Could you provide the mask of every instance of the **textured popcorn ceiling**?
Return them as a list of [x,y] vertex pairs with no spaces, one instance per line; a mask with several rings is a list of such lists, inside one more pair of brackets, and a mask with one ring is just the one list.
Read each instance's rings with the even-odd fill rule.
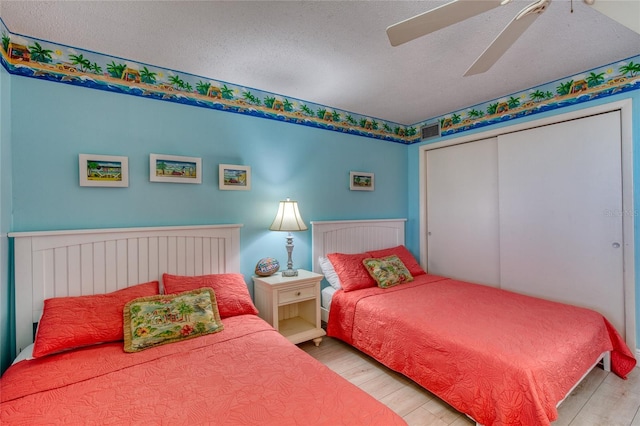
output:
[[0,15],[11,32],[114,56],[271,92],[398,123],[411,124],[640,54],[640,35],[601,14],[578,0],[553,0],[547,10],[487,73],[463,78],[466,70],[506,25],[529,1],[518,0],[463,22],[397,47],[391,47],[385,32],[387,26],[443,4],[439,1],[34,1],[2,0]]

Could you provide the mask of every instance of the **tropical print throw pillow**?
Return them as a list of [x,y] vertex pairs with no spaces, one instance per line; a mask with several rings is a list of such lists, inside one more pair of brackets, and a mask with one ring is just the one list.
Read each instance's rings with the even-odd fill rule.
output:
[[176,294],[145,297],[132,300],[125,305],[123,314],[124,318],[124,352],[134,352],[165,344],[222,331],[224,327],[220,318],[214,291],[208,287]]
[[377,283],[378,287],[385,288],[391,287],[403,283],[413,281],[413,277],[398,256],[393,255],[381,258],[367,258],[363,260],[363,264],[371,276]]

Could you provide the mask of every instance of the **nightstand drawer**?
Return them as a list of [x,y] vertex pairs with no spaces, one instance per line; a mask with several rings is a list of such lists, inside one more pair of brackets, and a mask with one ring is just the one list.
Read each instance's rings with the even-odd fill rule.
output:
[[310,285],[308,286],[300,287],[289,290],[281,291],[278,294],[278,304],[281,305],[303,300],[315,298],[317,297],[315,285]]

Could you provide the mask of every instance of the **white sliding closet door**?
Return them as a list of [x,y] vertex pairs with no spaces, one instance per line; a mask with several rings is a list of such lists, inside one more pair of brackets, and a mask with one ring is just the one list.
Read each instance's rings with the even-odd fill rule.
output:
[[503,288],[559,301],[567,302],[595,309],[605,315],[624,336],[625,330],[623,276],[621,141],[620,112],[615,111],[608,113],[498,136],[500,243],[500,281]]
[[427,207],[427,266],[429,273],[495,286],[499,284],[498,210],[497,141],[495,137],[470,143],[426,151]]

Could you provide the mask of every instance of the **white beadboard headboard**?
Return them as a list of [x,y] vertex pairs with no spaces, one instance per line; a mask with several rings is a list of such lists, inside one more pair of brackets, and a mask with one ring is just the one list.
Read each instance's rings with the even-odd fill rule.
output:
[[240,272],[240,230],[242,224],[218,225],[91,229],[62,231],[25,232],[9,233],[9,237],[14,239],[16,341],[18,352],[33,342],[33,324],[39,321],[45,299],[55,297],[102,294],[140,283],[156,280],[161,281],[163,272],[179,275],[196,275],[231,272]]
[[360,253],[365,251],[397,246],[405,244],[405,227],[406,219],[380,219],[376,220],[355,220],[333,221],[312,221],[312,248],[313,272],[322,273],[318,264],[318,257],[336,252],[347,253]]

